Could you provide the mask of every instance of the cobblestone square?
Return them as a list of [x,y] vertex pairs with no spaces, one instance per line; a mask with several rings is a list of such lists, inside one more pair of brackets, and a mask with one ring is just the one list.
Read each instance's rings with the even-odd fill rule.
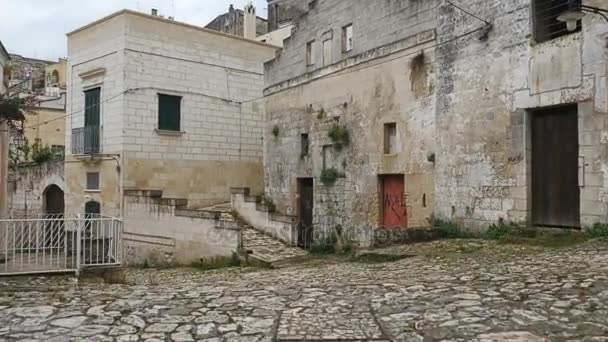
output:
[[128,270],[124,284],[108,284],[92,281],[77,282],[68,276],[0,278],[0,341],[355,341],[608,341],[608,250],[605,243],[591,242],[580,244],[575,247],[555,248],[500,244],[475,240],[463,241],[455,240],[396,247],[380,251],[412,256],[395,262],[385,263],[356,262],[335,257],[315,258],[276,269],[226,269],[206,272],[190,269],[156,270]]

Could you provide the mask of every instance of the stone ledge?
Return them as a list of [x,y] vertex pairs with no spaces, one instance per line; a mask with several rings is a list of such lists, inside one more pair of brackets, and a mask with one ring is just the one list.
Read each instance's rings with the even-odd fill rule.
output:
[[175,216],[194,218],[209,219],[219,221],[221,216],[221,212],[219,211],[204,210],[182,209],[177,209],[175,212]]
[[284,215],[285,214],[275,213],[270,213],[270,220],[283,223],[294,224],[297,220],[296,216]]

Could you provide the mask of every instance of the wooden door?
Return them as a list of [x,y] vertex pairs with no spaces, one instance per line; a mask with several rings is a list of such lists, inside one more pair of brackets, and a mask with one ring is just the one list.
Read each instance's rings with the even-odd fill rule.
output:
[[400,229],[407,228],[408,221],[407,216],[406,197],[405,192],[404,175],[386,175],[381,177],[382,209],[383,227],[387,229]]
[[313,178],[302,178],[298,180],[298,246],[305,248],[309,248],[313,241],[313,221],[314,199]]
[[580,227],[580,200],[578,156],[579,152],[578,133],[577,105],[570,105],[539,110],[532,113],[532,216],[533,224],[541,226],[566,227]]

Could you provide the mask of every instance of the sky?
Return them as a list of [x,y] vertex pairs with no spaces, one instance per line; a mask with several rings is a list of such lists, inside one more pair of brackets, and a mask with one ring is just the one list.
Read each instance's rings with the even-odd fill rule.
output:
[[[174,16],[176,20],[195,25],[204,26],[218,15],[227,12],[229,5],[233,4],[238,8],[243,8],[249,0],[0,0],[0,41],[10,53],[14,53],[29,57],[54,61],[61,57],[65,57],[67,53],[67,43],[65,33],[69,32],[107,15],[125,8],[149,13],[151,8],[157,8],[160,14],[167,16]],[[267,0],[253,0],[257,10],[257,16],[267,18]]]

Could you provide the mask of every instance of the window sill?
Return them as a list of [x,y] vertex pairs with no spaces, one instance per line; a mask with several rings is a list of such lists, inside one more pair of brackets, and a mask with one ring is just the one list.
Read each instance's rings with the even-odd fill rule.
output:
[[101,190],[99,189],[85,189],[84,192],[87,193],[101,193]]
[[185,134],[187,132],[181,131],[177,131],[165,130],[155,129],[156,134],[166,136],[181,136]]

